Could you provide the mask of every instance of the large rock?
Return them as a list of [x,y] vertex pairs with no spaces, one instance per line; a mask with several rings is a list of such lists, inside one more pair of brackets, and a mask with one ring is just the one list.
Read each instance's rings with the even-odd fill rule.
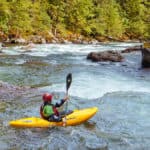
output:
[[92,52],[88,54],[87,59],[90,59],[95,62],[102,61],[106,61],[117,62],[121,62],[123,60],[123,56],[121,56],[121,54],[119,52],[115,51],[106,51],[102,52]]
[[143,48],[142,51],[142,67],[145,68],[150,68],[150,48]]
[[128,53],[137,51],[141,51],[142,47],[142,45],[140,46],[131,47],[121,51],[121,53]]
[[33,43],[40,44],[45,44],[46,42],[45,38],[41,36],[35,35],[36,36],[31,36],[29,41],[32,41]]

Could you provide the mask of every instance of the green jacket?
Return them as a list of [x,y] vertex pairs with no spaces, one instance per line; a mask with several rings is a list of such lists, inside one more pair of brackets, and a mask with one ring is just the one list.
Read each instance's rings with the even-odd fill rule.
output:
[[43,109],[43,114],[45,117],[49,117],[50,115],[54,114],[53,106],[51,105],[45,105]]

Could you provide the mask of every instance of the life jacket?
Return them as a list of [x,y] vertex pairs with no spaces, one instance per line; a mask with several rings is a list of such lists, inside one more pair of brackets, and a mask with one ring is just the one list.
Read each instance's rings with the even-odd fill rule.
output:
[[[41,104],[40,110],[40,114],[43,119],[47,119],[52,115],[56,115],[59,116],[59,112],[58,111],[54,106],[53,104],[47,104],[45,105],[44,103],[42,106]],[[46,107],[47,106],[51,106],[52,108],[53,109],[49,111],[51,111],[51,115],[48,116],[45,116],[44,111],[43,113],[44,107]]]

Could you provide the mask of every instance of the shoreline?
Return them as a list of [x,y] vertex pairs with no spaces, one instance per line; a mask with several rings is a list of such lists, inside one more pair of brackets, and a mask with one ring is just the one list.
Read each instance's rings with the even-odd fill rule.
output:
[[0,48],[5,47],[9,47],[19,45],[26,46],[32,44],[98,44],[102,43],[119,42],[136,43],[142,43],[146,41],[148,40],[146,40],[136,39],[132,39],[125,37],[127,38],[115,38],[107,36],[108,37],[98,37],[94,38],[90,37],[86,37],[81,35],[75,35],[71,37],[63,38],[65,37],[52,37],[48,39],[42,36],[37,35],[35,36],[32,35],[27,38],[28,39],[20,37],[8,38],[7,36],[7,39],[2,41],[1,39],[0,44]]

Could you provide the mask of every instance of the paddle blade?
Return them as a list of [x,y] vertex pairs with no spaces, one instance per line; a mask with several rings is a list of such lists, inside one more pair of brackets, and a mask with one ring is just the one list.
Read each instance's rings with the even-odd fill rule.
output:
[[66,90],[67,92],[71,84],[72,80],[72,75],[73,74],[69,73],[66,78]]

